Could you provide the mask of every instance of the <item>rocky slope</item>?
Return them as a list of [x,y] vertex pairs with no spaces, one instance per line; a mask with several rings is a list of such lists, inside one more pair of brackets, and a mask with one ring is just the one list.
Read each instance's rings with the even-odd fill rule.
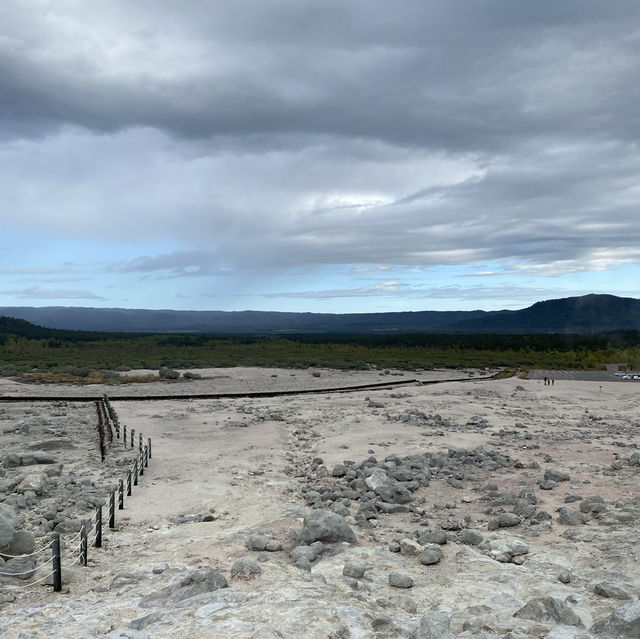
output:
[[[637,546],[640,521],[638,433],[640,406],[632,386],[569,381],[550,389],[540,382],[510,379],[315,397],[116,403],[120,420],[154,438],[154,456],[145,474],[117,518],[117,531],[106,530],[103,548],[89,550],[89,567],[71,566],[77,525],[117,483],[133,457],[116,439],[101,464],[95,438],[95,409],[92,404],[0,404],[3,456],[0,513],[0,531],[32,539],[34,549],[46,544],[54,527],[66,540],[63,594],[35,582],[47,569],[40,567],[30,579],[3,578],[0,582],[0,616],[6,637],[177,637],[308,638],[405,637],[427,638],[508,637],[589,638],[640,637],[640,569]],[[24,487],[26,476],[42,475],[41,491]]]

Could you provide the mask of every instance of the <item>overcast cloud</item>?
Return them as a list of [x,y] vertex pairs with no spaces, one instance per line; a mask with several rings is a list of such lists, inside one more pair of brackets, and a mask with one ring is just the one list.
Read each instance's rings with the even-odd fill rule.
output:
[[[130,307],[339,311],[520,307],[540,299],[594,292],[640,297],[640,5],[634,0],[570,0],[529,3],[500,0],[379,1],[215,0],[96,0],[88,4],[67,0],[2,0],[0,14],[0,305],[68,303]],[[45,278],[66,273],[92,290],[50,288]]]

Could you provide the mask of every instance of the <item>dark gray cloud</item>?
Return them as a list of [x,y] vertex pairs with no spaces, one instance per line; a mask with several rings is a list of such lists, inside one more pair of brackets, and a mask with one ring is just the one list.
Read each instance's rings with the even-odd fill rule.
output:
[[221,268],[219,260],[214,253],[206,251],[179,251],[169,254],[139,257],[126,263],[111,265],[108,270],[124,273],[154,273],[159,274],[163,277],[184,277],[201,276],[224,273],[225,269]]
[[[6,0],[0,9],[0,187],[3,194],[2,222],[17,229],[110,242],[135,241],[170,247],[112,260],[111,272],[150,278],[208,277],[240,270],[320,269],[332,265],[414,265],[501,263],[501,273],[548,276],[640,264],[639,182],[640,82],[640,4],[634,1],[567,0],[526,3],[509,0],[474,0],[388,3],[380,0],[324,1],[265,0],[260,2],[148,0],[84,4],[59,0],[42,12],[29,3]],[[353,284],[343,290],[376,295],[376,285],[369,289]],[[8,265],[0,274],[17,275]],[[341,291],[331,285],[317,290]]]

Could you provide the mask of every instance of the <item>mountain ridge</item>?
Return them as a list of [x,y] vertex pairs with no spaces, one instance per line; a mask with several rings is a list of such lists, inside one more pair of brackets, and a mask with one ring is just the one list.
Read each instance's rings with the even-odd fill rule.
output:
[[189,311],[50,306],[52,307],[0,307],[0,316],[14,318],[52,329],[85,331],[140,333],[178,333],[239,334],[340,333],[384,334],[429,332],[436,333],[593,333],[623,330],[640,330],[640,300],[604,294],[589,294],[582,296],[539,301],[528,307],[516,310],[482,311],[407,311],[403,312],[334,314],[328,313],[299,313],[272,311]]

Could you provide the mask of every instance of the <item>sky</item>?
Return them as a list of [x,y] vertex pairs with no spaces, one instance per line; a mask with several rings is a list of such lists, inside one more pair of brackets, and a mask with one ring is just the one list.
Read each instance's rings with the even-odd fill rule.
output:
[[635,0],[537,0],[303,0],[2,0],[0,7],[0,306],[75,306],[210,310],[267,310],[346,313],[429,310],[516,309],[544,300],[598,292],[640,298],[640,4]]

